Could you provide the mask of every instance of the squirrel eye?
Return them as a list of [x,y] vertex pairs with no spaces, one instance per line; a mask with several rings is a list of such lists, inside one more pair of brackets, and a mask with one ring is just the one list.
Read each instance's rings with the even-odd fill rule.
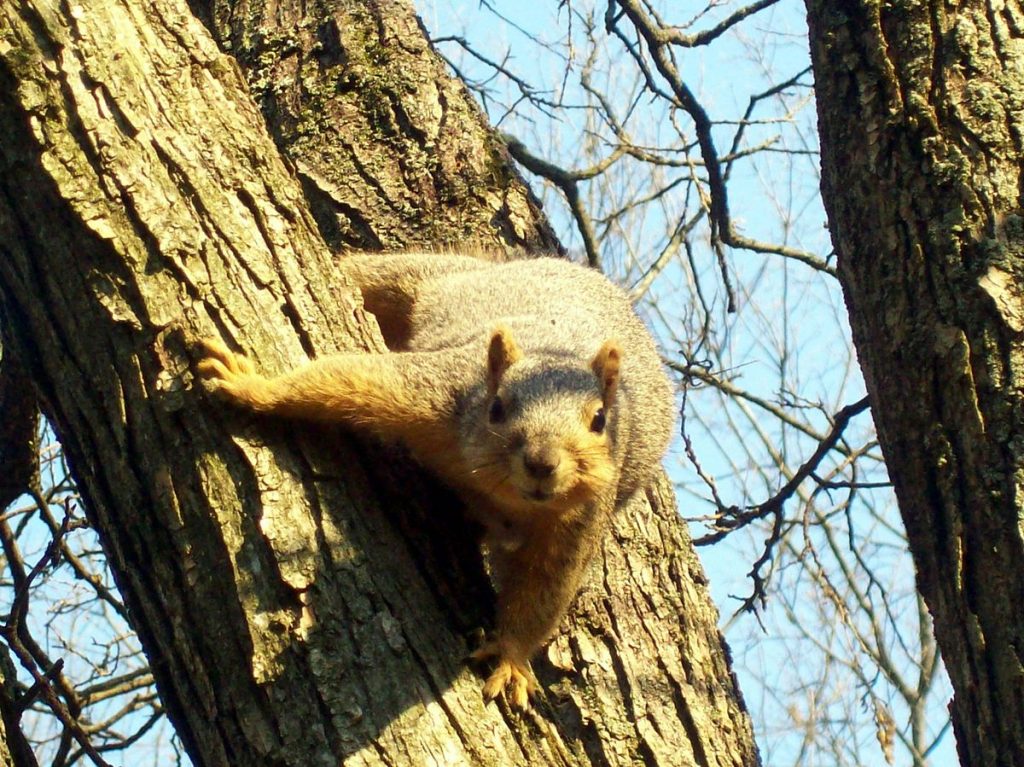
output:
[[590,427],[591,431],[598,434],[602,433],[606,425],[606,416],[604,408],[600,408],[596,412],[593,417]]
[[505,421],[505,408],[501,398],[496,396],[492,401],[488,413],[489,419],[491,423],[499,423]]

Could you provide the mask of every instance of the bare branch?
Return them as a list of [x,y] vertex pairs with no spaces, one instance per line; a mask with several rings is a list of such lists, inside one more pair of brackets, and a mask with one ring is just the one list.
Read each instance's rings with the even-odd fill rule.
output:
[[[619,36],[644,72],[653,91],[668,98],[686,112],[692,120],[706,171],[710,191],[709,200],[713,242],[718,240],[731,247],[787,257],[834,276],[835,270],[827,262],[812,254],[787,246],[759,241],[739,234],[733,227],[729,211],[727,188],[720,161],[712,136],[712,122],[706,111],[682,79],[673,58],[668,42],[664,38],[664,31],[636,0],[609,0],[608,29]],[[644,41],[658,71],[671,90],[671,97],[656,86],[638,48],[627,40],[615,23],[616,15],[610,12],[613,4],[618,5]]]
[[521,164],[531,172],[548,180],[563,192],[581,235],[589,265],[600,269],[601,261],[592,221],[580,198],[578,182],[596,177],[624,155],[624,149],[619,147],[604,159],[585,169],[574,171],[566,171],[534,155],[517,139],[505,134],[504,138],[510,154]]
[[793,496],[799,486],[807,479],[813,476],[823,458],[836,447],[849,423],[857,415],[868,409],[869,400],[865,397],[860,400],[844,407],[835,414],[831,430],[824,437],[812,454],[774,496],[752,508],[740,512],[736,507],[728,508],[716,521],[717,531],[695,539],[695,545],[702,546],[717,542],[726,535],[757,520],[773,514],[780,516],[785,503]]
[[708,44],[750,16],[775,4],[779,0],[758,0],[758,1],[735,12],[712,28],[690,35],[683,34],[679,28],[661,28],[657,34],[661,42],[674,44],[683,47],[696,47]]

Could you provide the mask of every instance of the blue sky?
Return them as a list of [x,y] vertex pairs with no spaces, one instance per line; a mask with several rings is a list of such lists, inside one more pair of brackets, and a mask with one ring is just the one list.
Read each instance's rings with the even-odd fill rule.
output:
[[[772,576],[778,590],[758,621],[749,615],[734,617],[739,597],[751,592],[748,572],[764,546],[765,527],[749,528],[699,552],[732,647],[741,684],[756,719],[765,764],[831,764],[823,753],[810,752],[793,723],[802,716],[850,720],[840,764],[886,764],[873,725],[876,703],[891,706],[898,724],[907,716],[880,678],[867,679],[856,633],[837,630],[836,605],[821,605],[822,578],[863,556],[862,592],[843,594],[882,610],[884,593],[899,612],[891,621],[902,628],[879,639],[896,664],[908,661],[901,645],[916,632],[913,572],[891,491],[885,487],[859,493],[848,509],[841,493],[805,494],[804,519],[816,522],[791,536],[798,550],[780,551]],[[727,314],[718,266],[705,236],[697,235],[690,256],[665,270],[637,307],[662,341],[667,356],[693,342],[700,317],[696,284],[710,309],[715,349],[703,358],[749,393],[785,407],[822,433],[829,429],[827,415],[864,396],[838,282],[795,262],[748,251],[727,252],[728,271],[737,296],[737,313]],[[470,78],[488,82],[488,115],[536,154],[565,167],[581,167],[610,152],[613,142],[587,109],[578,83],[588,55],[581,4],[422,0],[417,8],[434,37],[465,37],[474,50],[532,84],[546,101],[572,105],[568,110],[529,106],[519,99],[522,90],[450,41],[438,46]],[[830,244],[818,188],[817,147],[811,75],[805,74],[784,95],[759,101],[738,149],[767,148],[733,164],[729,187],[731,214],[743,234],[829,257]],[[714,137],[720,157],[729,151],[751,96],[801,72],[809,65],[802,4],[784,0],[705,48],[688,51],[677,60],[684,79],[716,123]],[[783,454],[789,467],[799,466],[817,444],[790,426],[704,387],[687,394],[686,422],[699,462],[726,502],[749,503],[768,498],[782,484],[775,453]],[[603,4],[596,14],[599,65],[591,79],[620,113],[633,115],[629,126],[634,143],[664,147],[685,144],[687,120],[642,92],[634,64],[601,32]],[[604,254],[606,272],[631,288],[650,259],[664,247],[667,225],[696,209],[681,187],[623,221],[622,232],[609,237]],[[584,186],[583,195],[597,219],[668,179],[670,175],[648,176],[638,165],[619,171],[609,183]],[[711,511],[708,491],[679,440],[666,460],[685,517],[695,519]],[[531,178],[568,247],[579,256],[582,244],[558,192]],[[733,3],[709,4],[690,18],[667,3],[660,5],[670,22],[705,29],[741,6]],[[929,717],[937,730],[945,723],[949,684],[942,678],[931,700]],[[875,447],[857,479],[883,483],[887,480]],[[870,415],[858,416],[849,430],[851,446],[872,438]],[[955,764],[952,737],[947,734],[931,757],[931,765]],[[576,10],[572,48],[568,48],[569,6]],[[708,531],[700,522],[690,523],[695,538]],[[896,746],[897,763],[909,762],[909,754]],[[845,654],[856,661],[847,669],[837,659]],[[789,517],[799,519],[800,501],[795,501]],[[806,636],[806,626],[818,627],[818,635]]]

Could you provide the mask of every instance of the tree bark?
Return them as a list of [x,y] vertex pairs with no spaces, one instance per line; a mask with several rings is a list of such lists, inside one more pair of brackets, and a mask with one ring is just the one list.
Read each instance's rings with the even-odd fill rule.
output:
[[855,341],[916,566],[918,585],[933,615],[936,636],[955,690],[952,715],[961,760],[964,765],[1024,765],[1024,423],[1024,291],[1024,218],[1020,207],[1024,178],[1024,92],[1021,81],[1024,16],[1019,2],[948,4],[937,2],[883,5],[851,1],[811,0],[807,2],[821,133],[823,190]]
[[279,146],[295,164],[308,201],[326,242],[336,252],[350,246],[363,249],[464,248],[467,242],[492,250],[558,251],[560,247],[530,191],[512,167],[507,152],[460,81],[451,77],[430,47],[418,18],[406,1],[382,0],[372,3],[221,0],[196,0],[216,40],[239,61]]
[[0,425],[0,510],[5,509],[20,496],[28,491],[38,477],[38,446],[36,436],[39,420],[38,409],[31,379],[11,350],[0,342],[0,411],[3,415]]
[[[202,395],[191,371],[191,344],[216,333],[249,353],[271,374],[311,357],[353,347],[383,352],[380,334],[337,275],[315,222],[333,242],[392,247],[473,237],[487,244],[535,249],[554,242],[533,203],[474,109],[453,104],[466,93],[446,82],[410,10],[399,4],[373,3],[295,24],[297,47],[254,48],[256,61],[275,61],[262,104],[303,180],[301,187],[273,145],[234,60],[223,55],[181,1],[60,3],[22,1],[0,5],[0,309],[66,452],[177,729],[195,763],[205,765],[411,764],[438,761],[477,764],[757,764],[750,728],[696,559],[665,480],[618,518],[587,589],[538,669],[549,695],[526,717],[482,702],[479,678],[465,666],[466,632],[487,623],[492,597],[472,535],[449,495],[412,470],[395,450],[357,444],[333,430],[264,421],[221,410]],[[364,89],[377,64],[411,73],[409,82],[380,88],[351,107],[304,96],[327,76],[332,94],[346,81]],[[243,24],[259,15],[241,4],[234,9],[233,48],[259,33]],[[431,78],[418,78],[410,54],[433,61]],[[433,156],[443,147],[464,146],[458,162]],[[401,130],[365,137],[393,118]],[[400,153],[411,138],[420,141],[420,155]],[[317,120],[332,127],[306,142]],[[449,177],[456,190],[432,188]]]
[[27,739],[20,728],[23,701],[19,701],[16,688],[16,671],[6,646],[0,645],[0,767],[39,767]]

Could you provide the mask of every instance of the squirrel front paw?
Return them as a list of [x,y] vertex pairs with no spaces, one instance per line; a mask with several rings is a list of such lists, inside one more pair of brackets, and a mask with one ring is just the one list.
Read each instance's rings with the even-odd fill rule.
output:
[[484,698],[489,702],[502,694],[512,707],[524,710],[528,708],[530,698],[536,696],[540,689],[528,661],[517,661],[508,657],[497,640],[485,644],[470,655],[471,659],[478,662],[497,658],[496,665],[483,687]]
[[247,358],[228,349],[219,339],[208,338],[199,341],[205,356],[196,364],[198,372],[216,396],[256,410],[265,410],[271,408],[273,400],[270,383],[265,377],[257,373]]

